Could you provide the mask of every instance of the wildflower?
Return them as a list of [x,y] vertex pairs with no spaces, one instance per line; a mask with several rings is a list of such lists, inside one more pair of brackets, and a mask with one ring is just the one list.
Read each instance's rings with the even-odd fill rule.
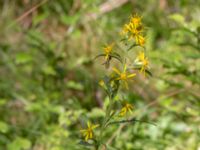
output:
[[130,20],[131,24],[132,22],[137,28],[140,24],[141,26],[142,21],[141,23],[141,17],[136,14],[132,16]]
[[137,55],[136,61],[140,61],[138,62],[141,63],[142,66],[141,67],[140,71],[142,74],[143,72],[145,76],[145,72],[149,66],[149,62],[147,56],[146,58],[144,52],[139,52],[138,57]]
[[145,55],[143,51],[140,51],[136,59],[140,61],[143,61],[145,59]]
[[143,31],[144,28],[142,24],[141,17],[136,14],[132,16],[129,23],[125,24],[122,30],[122,35],[125,34],[127,35],[129,40],[134,39],[137,45],[141,46],[143,47],[145,43],[145,38],[141,35]]
[[134,107],[130,104],[126,102],[123,107],[122,107],[120,111],[119,116],[125,116],[128,112],[132,112],[133,108]]
[[140,34],[141,30],[137,30],[139,29],[132,23],[130,23],[129,26],[129,30],[132,35],[130,35],[134,37]]
[[109,45],[108,45],[103,48],[104,50],[105,55],[105,59],[107,62],[110,58],[110,56],[112,52],[114,44],[113,43]]
[[113,71],[119,76],[115,79],[118,80],[123,81],[123,83],[124,83],[126,88],[128,89],[128,85],[127,81],[137,75],[135,73],[129,74],[128,74],[126,70],[127,70],[127,68],[125,64],[123,71],[124,72],[120,72],[118,69],[114,68],[113,67]]
[[128,39],[131,40],[131,39],[135,39],[137,44],[139,43],[143,43],[138,45],[143,45],[144,43],[144,39],[141,35],[142,31],[143,33],[143,27],[141,26],[137,27],[132,23],[128,23],[130,24],[125,24],[122,31],[122,34],[126,34],[128,35]]
[[127,33],[129,38],[129,40],[133,38],[134,38],[139,35],[142,31],[141,29],[136,27],[133,23],[128,23],[130,24],[125,24],[123,28],[123,32],[122,30],[123,33]]
[[145,37],[141,36],[143,35],[138,35],[134,38],[136,38],[136,44],[137,44],[143,47],[145,43]]
[[85,137],[85,141],[88,141],[88,139],[92,139],[94,135],[93,130],[99,126],[98,124],[96,125],[92,124],[89,122],[87,122],[87,129],[80,130],[80,131],[83,135]]

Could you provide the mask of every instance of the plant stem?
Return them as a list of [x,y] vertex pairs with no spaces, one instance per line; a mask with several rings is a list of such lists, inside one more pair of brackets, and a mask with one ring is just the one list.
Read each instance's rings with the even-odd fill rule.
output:
[[106,110],[106,115],[103,121],[100,131],[100,135],[98,141],[97,148],[96,149],[98,150],[100,145],[101,145],[101,142],[104,129],[105,128],[107,123],[110,119],[110,114],[112,109],[113,101],[110,95],[109,97],[109,102],[110,102]]

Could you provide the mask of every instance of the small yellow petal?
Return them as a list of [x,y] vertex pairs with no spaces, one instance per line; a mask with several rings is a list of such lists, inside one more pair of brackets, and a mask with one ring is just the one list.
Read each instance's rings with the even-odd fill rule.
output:
[[89,137],[89,135],[88,133],[85,137],[85,141],[88,141]]
[[129,78],[132,78],[137,75],[134,73],[127,76]]
[[127,65],[124,65],[123,73],[124,72],[125,74],[127,67]]
[[105,60],[108,60],[109,56],[109,54],[106,54],[105,56]]
[[93,133],[91,131],[89,134],[89,138],[92,139],[93,137]]
[[126,113],[127,112],[125,107],[124,106],[121,110],[119,115],[122,116],[124,116]]
[[113,66],[113,71],[119,75],[121,74],[119,70],[114,67]]

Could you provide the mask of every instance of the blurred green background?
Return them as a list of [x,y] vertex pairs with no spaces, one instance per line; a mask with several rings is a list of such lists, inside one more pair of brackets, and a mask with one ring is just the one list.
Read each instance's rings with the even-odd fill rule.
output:
[[147,36],[147,52],[151,65],[153,76],[146,79],[141,76],[131,83],[129,91],[123,96],[134,104],[134,113],[135,117],[148,120],[157,124],[157,126],[139,123],[129,124],[122,128],[118,124],[108,128],[105,139],[109,145],[108,149],[115,150],[200,150],[200,0],[95,0],[49,0],[45,1],[37,0],[0,0],[0,106],[0,150],[80,150],[89,149],[78,144],[81,138],[79,131],[86,121],[100,122],[105,114],[103,110],[108,99],[103,91],[99,86],[98,82],[106,72],[101,60],[94,61],[94,57],[101,52],[104,44],[120,39],[119,34],[123,25],[133,13],[137,13],[143,17],[144,24],[148,27]]

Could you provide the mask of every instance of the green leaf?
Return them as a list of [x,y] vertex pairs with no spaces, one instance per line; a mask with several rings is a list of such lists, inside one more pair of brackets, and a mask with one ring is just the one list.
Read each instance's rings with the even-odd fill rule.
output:
[[93,146],[93,144],[91,144],[85,141],[81,140],[78,144],[86,146]]
[[180,14],[177,13],[170,15],[169,18],[175,21],[181,25],[185,24],[185,18]]
[[[145,70],[145,74],[146,73],[150,76],[152,77],[153,75],[149,70]],[[141,70],[141,67],[138,65],[139,66],[135,65],[135,67],[132,67],[136,70]]]
[[7,123],[0,121],[0,132],[3,133],[7,133],[9,129],[8,125],[7,124]]
[[132,44],[127,50],[128,51],[132,49],[133,47],[138,46],[136,44]]
[[98,58],[98,57],[105,56],[105,54],[101,54],[97,55],[94,59],[94,60]]
[[87,115],[91,118],[104,117],[105,116],[105,112],[101,109],[99,108],[96,108],[92,109],[92,111]]
[[145,71],[148,75],[152,77],[153,75],[149,70],[145,70]]
[[43,66],[42,71],[47,75],[56,75],[56,73],[55,69],[51,66],[45,66],[47,65]]
[[79,18],[79,15],[70,16],[66,15],[61,15],[61,19],[60,17],[61,22],[67,25],[75,25],[77,22]]
[[22,52],[20,54],[19,52],[16,56],[15,60],[16,64],[24,64],[29,62],[32,61],[32,56],[29,54]]
[[112,92],[112,87],[110,85],[110,78],[107,76],[105,76],[103,80],[106,86],[106,91],[109,96],[111,96]]
[[107,125],[107,126],[115,124],[129,123],[136,123],[134,122],[145,123],[150,124],[156,126],[157,126],[155,123],[143,120],[138,120],[134,118],[130,119],[124,120],[122,120],[109,122]]
[[123,63],[121,56],[117,53],[114,53],[109,56],[113,57],[122,63]]
[[6,103],[6,99],[0,99],[0,106],[7,104]]
[[31,146],[31,142],[27,139],[21,137],[17,137],[15,140],[8,145],[8,150],[29,150]]
[[74,38],[79,38],[81,35],[81,31],[77,29],[73,31],[71,36]]
[[83,85],[77,82],[70,80],[72,81],[68,81],[66,84],[67,87],[71,89],[77,90],[81,90],[80,91],[84,89]]
[[36,25],[41,22],[49,16],[49,13],[42,13],[44,14],[39,14],[34,16],[33,21],[33,25]]

